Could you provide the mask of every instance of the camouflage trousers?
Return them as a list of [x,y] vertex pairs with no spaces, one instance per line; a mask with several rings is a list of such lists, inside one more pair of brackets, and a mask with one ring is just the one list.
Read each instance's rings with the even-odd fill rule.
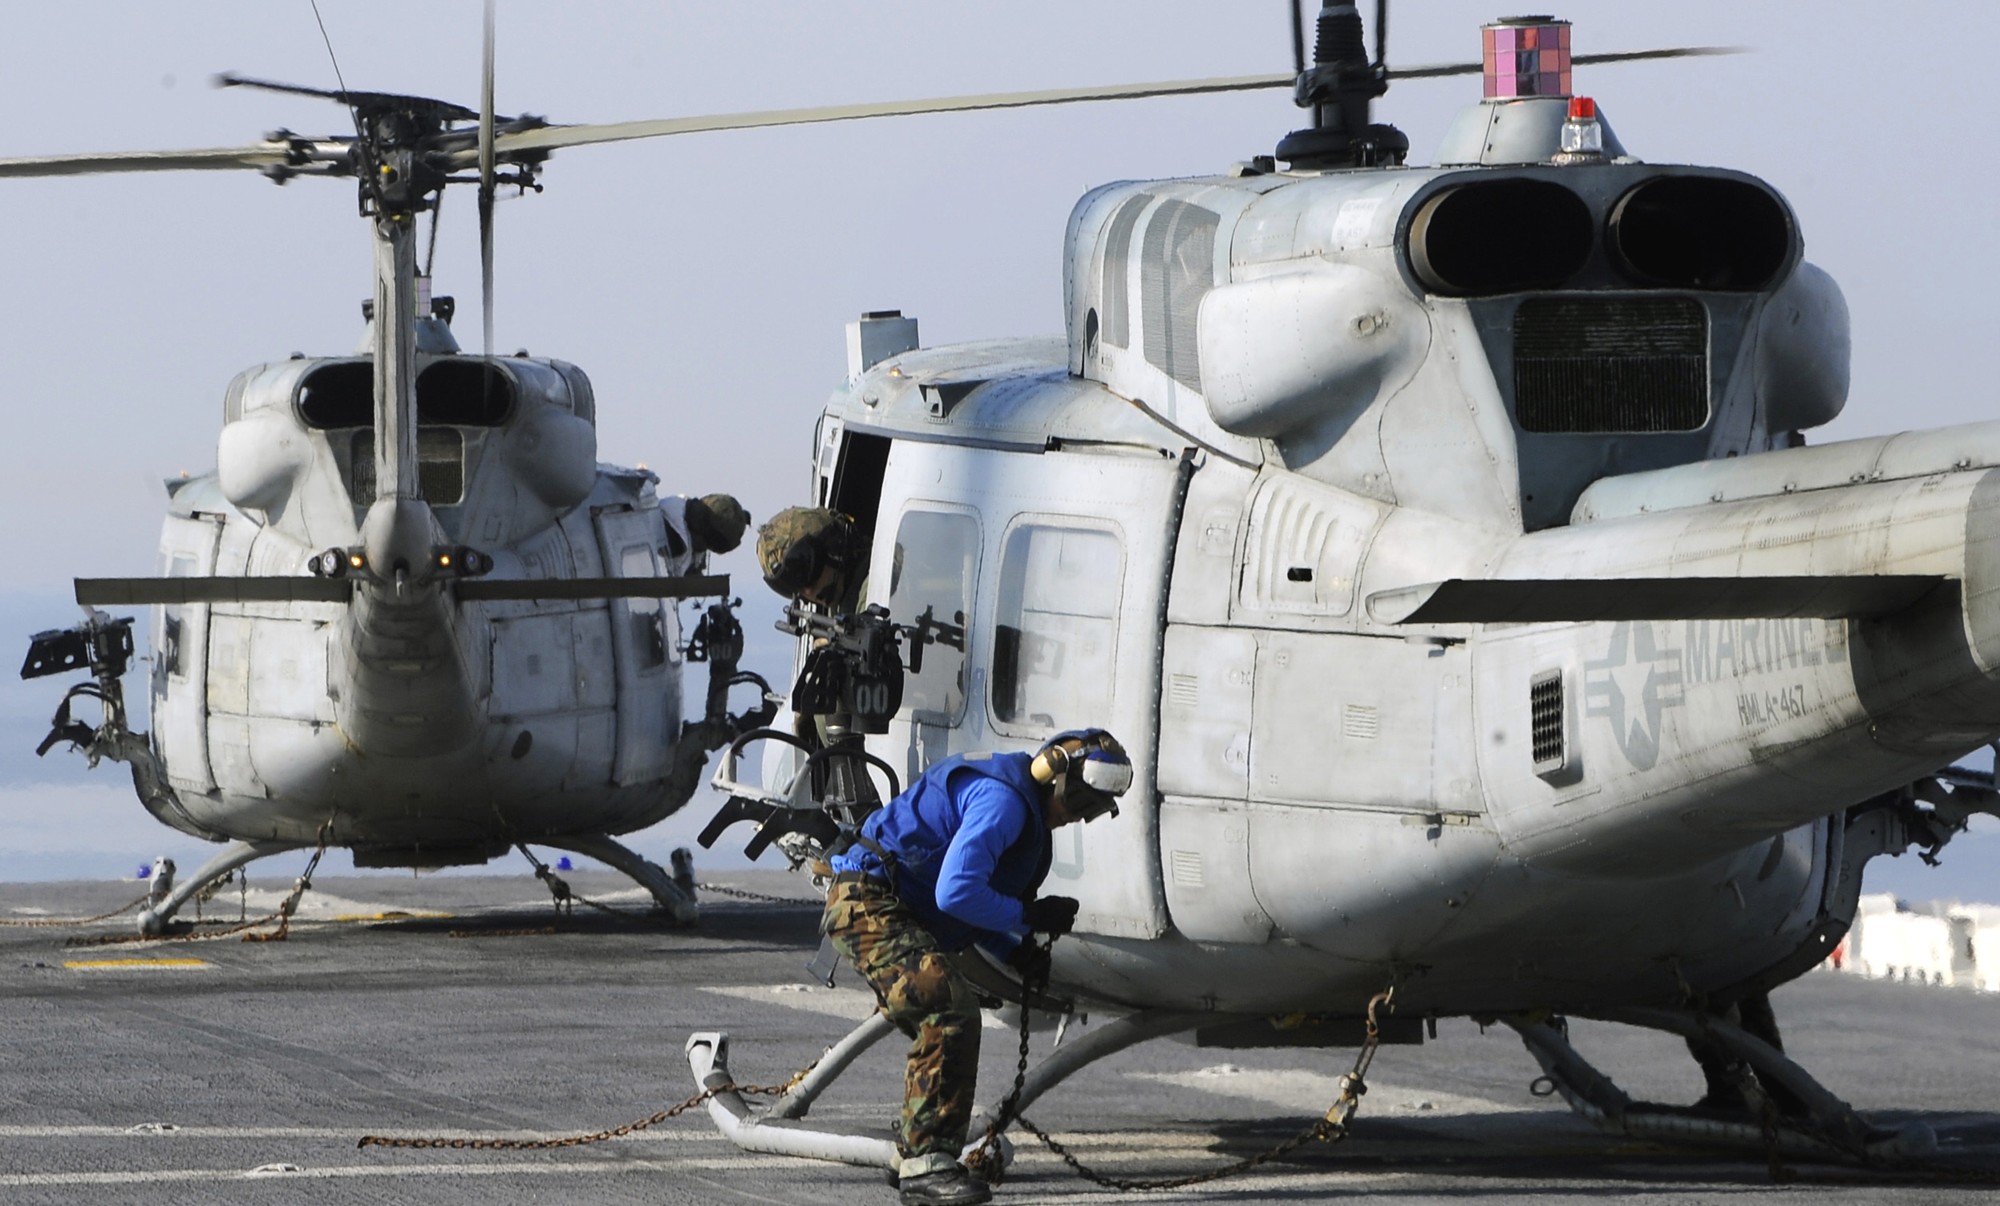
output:
[[840,883],[832,886],[821,930],[875,991],[882,1013],[910,1039],[899,1145],[905,1158],[942,1152],[956,1158],[965,1143],[975,1096],[981,1029],[978,1001],[962,976],[948,963],[933,936],[901,901],[883,887],[865,883]]

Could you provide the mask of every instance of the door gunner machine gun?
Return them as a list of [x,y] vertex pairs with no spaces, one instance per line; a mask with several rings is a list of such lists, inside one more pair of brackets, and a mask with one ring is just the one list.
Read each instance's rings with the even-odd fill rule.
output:
[[[776,627],[810,642],[790,699],[801,732],[764,728],[745,733],[730,744],[711,784],[729,797],[697,838],[702,847],[710,849],[728,827],[745,820],[757,827],[743,853],[754,860],[775,843],[795,870],[805,865],[818,879],[827,874],[825,859],[845,847],[868,814],[901,791],[899,776],[888,764],[865,749],[864,735],[885,733],[902,700],[905,673],[922,673],[924,647],[934,642],[962,652],[965,645],[964,615],[941,622],[928,607],[913,624],[897,624],[883,606],[871,605],[858,612],[834,616],[794,603]],[[745,784],[737,774],[742,750],[759,741],[775,741],[800,751],[805,759],[789,783]],[[871,768],[887,781],[888,797],[878,794]]]

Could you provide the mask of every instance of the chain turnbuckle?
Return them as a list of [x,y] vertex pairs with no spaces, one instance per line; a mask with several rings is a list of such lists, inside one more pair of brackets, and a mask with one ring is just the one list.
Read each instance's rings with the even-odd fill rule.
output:
[[1393,1005],[1394,984],[1371,998],[1366,1009],[1365,1040],[1357,1055],[1354,1067],[1341,1078],[1339,1094],[1322,1120],[1323,1137],[1329,1141],[1344,1136],[1367,1088],[1365,1077],[1380,1046],[1381,1036],[1378,1010]]

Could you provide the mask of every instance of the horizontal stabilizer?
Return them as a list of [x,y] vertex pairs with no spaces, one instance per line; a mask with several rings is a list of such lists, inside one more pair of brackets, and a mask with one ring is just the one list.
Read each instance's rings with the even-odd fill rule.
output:
[[[353,580],[342,578],[272,576],[76,579],[76,602],[92,606],[121,606],[247,602],[347,602],[351,596]],[[590,600],[624,598],[689,598],[727,595],[730,584],[728,575],[558,579],[457,580],[451,585],[459,600]]]
[[351,595],[351,584],[348,580],[299,576],[195,577],[75,579],[75,598],[79,604],[91,606],[129,606],[159,604],[194,604],[236,602],[346,602]]
[[1898,612],[1951,579],[1935,575],[1823,576],[1450,580],[1371,594],[1367,602],[1370,617],[1381,623],[1402,624],[1597,622],[1601,621],[1781,618],[1869,618]]
[[703,575],[699,576],[554,579],[461,580],[453,587],[460,600],[519,600],[712,597],[726,595],[730,587],[729,575]]

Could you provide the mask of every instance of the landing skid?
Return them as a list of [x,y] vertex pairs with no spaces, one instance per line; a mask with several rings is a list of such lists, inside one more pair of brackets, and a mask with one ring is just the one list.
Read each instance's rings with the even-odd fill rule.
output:
[[[816,1098],[864,1052],[894,1031],[894,1025],[875,1012],[826,1052],[808,1075],[760,1115],[739,1094],[726,1087],[735,1083],[727,1065],[729,1035],[721,1032],[699,1032],[690,1036],[685,1047],[693,1077],[704,1091],[715,1091],[707,1103],[710,1116],[724,1136],[744,1151],[816,1159],[889,1170],[897,1169],[901,1158],[886,1128],[865,1132],[814,1129],[801,1122]],[[1028,1073],[1016,1108],[1022,1110],[1081,1068],[1137,1043],[1182,1032],[1216,1020],[1217,1014],[1148,1010],[1120,1017],[1061,1047]],[[975,1110],[966,1153],[973,1150],[1000,1109],[999,1100]],[[1012,1161],[1012,1147],[1003,1136],[998,1146],[1002,1168]]]
[[160,901],[140,911],[137,917],[139,932],[151,936],[161,935],[175,914],[188,900],[254,860],[294,850],[312,848],[313,842],[274,841],[255,842],[235,841],[176,886]]
[[[598,860],[632,878],[651,894],[660,909],[679,924],[690,924],[698,919],[691,859],[685,850],[676,850],[671,873],[607,836],[583,835],[538,839],[538,843]],[[139,932],[152,937],[162,934],[179,909],[198,894],[254,860],[289,851],[312,848],[313,842],[274,841],[235,841],[178,884],[160,901],[150,905],[137,915]]]
[[[1805,1109],[1804,1117],[1783,1116],[1766,1104],[1761,1118],[1732,1118],[1633,1100],[1571,1046],[1564,1030],[1545,1022],[1503,1017],[1544,1070],[1545,1078],[1578,1115],[1607,1133],[1663,1142],[1739,1148],[1806,1159],[1858,1160],[1865,1163],[1896,1163],[1924,1158],[1936,1151],[1936,1134],[1923,1122],[1911,1122],[1894,1131],[1875,1128],[1775,1047],[1731,1023],[1687,1010],[1636,1007],[1593,1013],[1596,1019],[1664,1031],[1689,1039],[1710,1039],[1765,1080],[1789,1091]],[[1753,1081],[1748,1087],[1755,1100],[1764,1100]]]
[[691,859],[683,860],[684,851],[675,851],[673,874],[606,835],[568,835],[534,839],[534,844],[563,850],[597,860],[628,876],[651,894],[657,906],[677,924],[688,925],[699,920],[699,909],[695,898]]

